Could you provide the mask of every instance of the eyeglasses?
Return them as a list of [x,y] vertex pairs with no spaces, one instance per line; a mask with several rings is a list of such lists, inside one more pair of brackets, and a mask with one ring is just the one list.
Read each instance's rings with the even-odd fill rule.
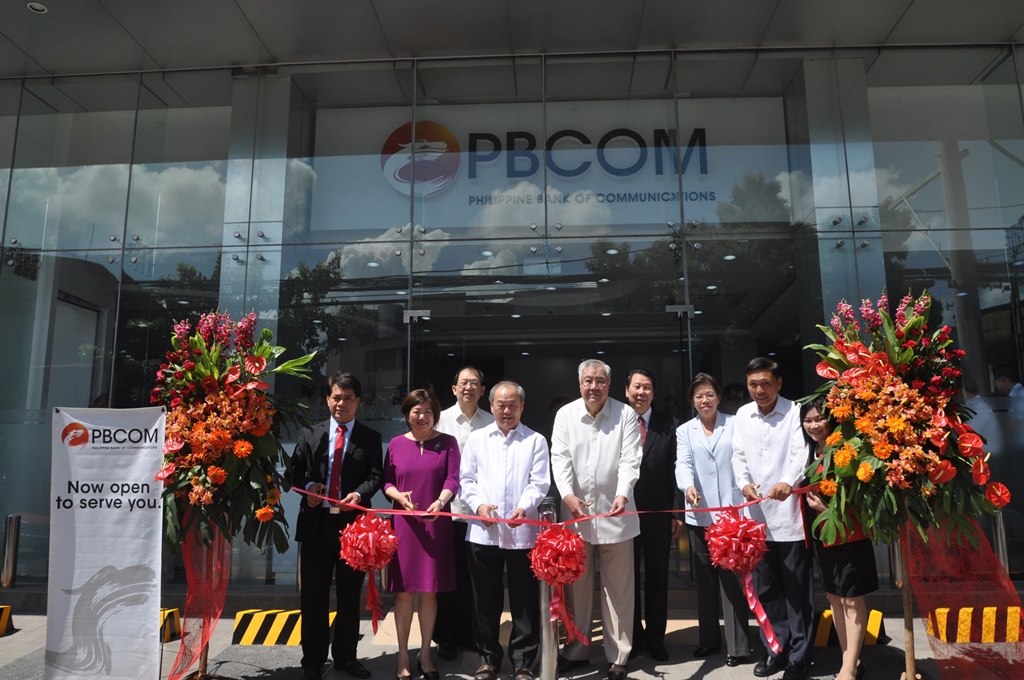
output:
[[462,380],[457,383],[457,386],[462,388],[473,387],[480,387],[482,383],[478,380]]
[[600,388],[605,387],[609,384],[608,379],[604,378],[588,378],[581,379],[581,383],[583,386],[590,387],[595,386]]
[[695,394],[692,399],[695,401],[711,401],[718,398],[717,393],[713,392],[706,393]]

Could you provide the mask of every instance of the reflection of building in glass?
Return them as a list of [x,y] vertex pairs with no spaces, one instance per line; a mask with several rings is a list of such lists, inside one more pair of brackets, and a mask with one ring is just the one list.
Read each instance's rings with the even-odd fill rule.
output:
[[[553,416],[540,407],[570,392],[578,360],[598,355],[613,366],[613,384],[638,365],[657,374],[659,398],[679,400],[695,371],[710,372],[726,385],[743,381],[743,367],[753,355],[771,355],[784,366],[784,396],[797,398],[817,387],[813,356],[803,352],[838,301],[931,290],[935,323],[952,326],[989,419],[1009,433],[1012,412],[994,396],[990,369],[1006,362],[1022,370],[1021,272],[1024,268],[1024,166],[1019,17],[998,2],[959,10],[945,24],[914,3],[903,14],[851,4],[828,23],[802,8],[773,13],[750,1],[727,19],[709,5],[695,22],[692,5],[646,6],[598,0],[587,8],[602,24],[586,31],[558,31],[581,20],[561,5],[507,12],[481,7],[439,19],[417,5],[341,17],[317,6],[247,6],[197,19],[186,8],[108,9],[81,22],[54,12],[0,23],[0,309],[7,359],[0,425],[0,514],[21,513],[40,534],[23,549],[25,579],[45,580],[48,459],[49,408],[108,402],[114,407],[144,406],[174,321],[219,307],[238,316],[250,310],[294,353],[315,351],[319,376],[344,368],[358,374],[365,388],[360,417],[388,437],[402,430],[397,404],[409,388],[444,385],[466,363],[524,385],[532,405],[523,419],[537,431],[549,430]],[[293,559],[241,553],[233,578],[291,584]],[[279,379],[275,389],[309,405],[314,418],[325,416],[319,387]],[[219,39],[188,41],[200,23]],[[1023,569],[1024,547],[1017,546],[1012,567]]]

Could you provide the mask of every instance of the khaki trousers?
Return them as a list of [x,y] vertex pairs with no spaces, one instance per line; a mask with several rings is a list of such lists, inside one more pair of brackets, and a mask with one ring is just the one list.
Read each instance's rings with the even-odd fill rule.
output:
[[[574,583],[570,585],[572,614],[576,625],[589,639],[592,635],[595,562],[599,560],[601,571],[601,606],[605,655],[610,664],[625,665],[632,647],[632,639],[634,615],[634,553],[633,540],[629,539],[620,543],[608,544],[586,544],[586,566],[583,575]],[[577,640],[564,646],[563,657],[574,660],[589,659],[589,647]]]

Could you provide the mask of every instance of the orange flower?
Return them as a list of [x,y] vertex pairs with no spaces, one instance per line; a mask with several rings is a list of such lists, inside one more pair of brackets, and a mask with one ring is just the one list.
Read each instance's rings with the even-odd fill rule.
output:
[[838,488],[836,482],[830,479],[823,479],[820,483],[819,488],[822,493],[826,496],[830,497],[834,496]]
[[874,418],[867,415],[863,416],[859,417],[855,420],[854,425],[857,431],[866,434],[870,434],[876,430]]
[[271,488],[268,492],[266,497],[265,502],[267,506],[272,506],[277,504],[280,500],[281,494],[280,490],[276,488]]
[[833,457],[833,461],[837,467],[845,467],[851,463],[857,456],[857,452],[850,443],[846,443],[843,447],[836,451]]
[[891,443],[886,440],[882,439],[873,443],[873,452],[876,457],[883,460],[886,460],[890,458],[895,448]]
[[246,458],[252,453],[253,447],[251,443],[245,440],[239,440],[234,443],[233,451],[236,458]]
[[862,482],[866,483],[870,482],[873,476],[874,472],[870,465],[867,463],[861,463],[856,474],[857,478]]
[[826,446],[830,447],[834,447],[843,441],[843,436],[840,430],[836,430],[826,438]]
[[898,415],[891,415],[886,418],[885,425],[889,432],[893,434],[899,434],[907,429],[907,424],[904,418]]
[[227,473],[224,469],[216,466],[211,466],[206,473],[208,477],[213,484],[222,484],[226,481]]
[[272,508],[265,506],[256,511],[255,515],[256,519],[262,522],[266,522],[270,520],[274,517],[274,512]]
[[840,403],[834,407],[831,411],[832,416],[839,422],[844,422],[850,419],[853,415],[852,407],[846,403]]

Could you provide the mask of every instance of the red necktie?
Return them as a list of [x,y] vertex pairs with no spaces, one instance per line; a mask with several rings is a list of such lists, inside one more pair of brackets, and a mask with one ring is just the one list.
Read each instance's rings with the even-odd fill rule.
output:
[[643,417],[638,418],[640,430],[641,445],[644,446],[646,441],[647,431],[647,425]]
[[337,428],[337,432],[334,451],[334,459],[331,465],[331,472],[328,490],[328,498],[335,499],[340,499],[340,473],[342,462],[345,440],[346,426],[342,425]]

